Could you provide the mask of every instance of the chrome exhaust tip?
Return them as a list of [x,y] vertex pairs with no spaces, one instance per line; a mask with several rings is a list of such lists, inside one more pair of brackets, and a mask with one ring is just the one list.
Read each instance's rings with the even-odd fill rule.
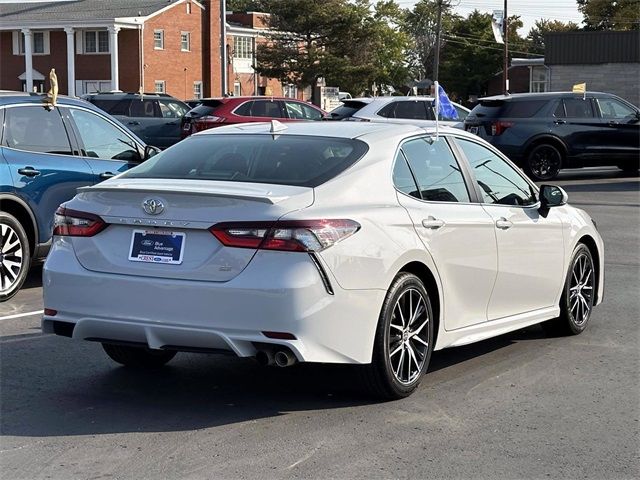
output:
[[275,364],[279,367],[287,367],[292,365],[297,362],[297,358],[293,354],[293,353],[287,350],[280,350],[275,353],[274,358]]

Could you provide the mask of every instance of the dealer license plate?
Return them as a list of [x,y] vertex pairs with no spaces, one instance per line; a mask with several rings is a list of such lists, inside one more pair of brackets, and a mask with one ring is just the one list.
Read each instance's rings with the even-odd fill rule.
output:
[[471,126],[470,128],[469,126],[469,132],[475,135],[478,135],[479,127],[475,126]]
[[134,230],[132,236],[129,259],[130,261],[134,261],[150,263],[175,264],[181,264],[183,260],[184,246],[186,234],[182,232],[161,231],[153,230]]

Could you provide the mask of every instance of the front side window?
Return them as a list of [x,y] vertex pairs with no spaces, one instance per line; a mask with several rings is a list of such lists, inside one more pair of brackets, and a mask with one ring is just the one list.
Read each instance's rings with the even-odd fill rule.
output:
[[304,104],[299,102],[285,101],[285,107],[287,111],[288,117],[294,119],[315,120],[319,120],[323,117],[318,111]]
[[71,147],[67,133],[58,109],[49,110],[39,107],[24,107],[6,108],[4,143],[7,147],[34,152],[67,155],[72,155]]
[[597,101],[603,118],[608,119],[620,120],[627,119],[633,119],[636,115],[636,111],[631,107],[616,99],[610,98],[599,98]]
[[470,202],[469,194],[460,168],[447,142],[441,138],[437,142],[425,137],[408,141],[402,145],[402,150],[407,160],[412,173],[418,185],[419,192],[422,199],[427,201],[448,202]]
[[415,119],[422,120],[433,119],[433,113],[428,113],[425,102],[416,100],[409,101],[400,101],[394,102],[384,107],[377,114],[387,118],[410,119]]
[[165,118],[182,118],[187,112],[189,109],[182,104],[174,101],[168,100],[159,100],[159,104],[162,115]]
[[76,126],[84,147],[84,155],[88,157],[104,159],[129,160],[139,159],[139,152],[133,140],[126,135],[122,131],[106,120],[95,114],[82,110],[71,108],[70,112]]
[[154,30],[154,49],[156,49],[160,50],[164,49],[164,31],[162,30]]
[[241,134],[221,134],[217,135],[195,136],[177,144],[124,174],[130,178],[149,178],[211,180],[259,183],[315,187],[335,177],[359,160],[367,152],[367,145],[359,140],[329,137],[289,135],[280,136]]
[[537,203],[535,191],[527,181],[517,171],[501,158],[489,149],[477,143],[468,140],[457,138],[456,141],[462,150],[468,161],[482,193],[484,203],[519,206],[525,206]]
[[190,33],[188,32],[182,32],[181,35],[181,51],[190,51]]
[[129,109],[129,117],[145,117],[150,118],[157,117],[161,117],[161,114],[157,100],[149,100],[145,99],[141,100],[135,99],[131,101]]
[[101,30],[97,31],[84,31],[84,53],[107,53],[110,51],[109,46],[109,33],[105,30]]
[[576,98],[566,98],[563,99],[566,115],[566,117],[571,118],[593,118],[594,116],[592,107],[590,99]]

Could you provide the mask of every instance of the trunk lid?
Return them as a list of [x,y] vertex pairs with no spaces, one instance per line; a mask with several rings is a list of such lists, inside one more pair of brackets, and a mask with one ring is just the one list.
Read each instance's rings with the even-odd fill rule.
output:
[[[97,272],[176,279],[225,282],[234,279],[249,263],[257,250],[248,248],[231,248],[223,246],[208,229],[216,223],[234,221],[275,221],[283,215],[310,206],[313,202],[313,189],[308,187],[217,181],[141,179],[116,179],[91,187],[82,188],[74,199],[66,204],[66,208],[97,214],[110,226],[93,237],[70,237],[78,260],[84,268]],[[148,263],[129,259],[134,245],[134,235],[138,249],[142,240],[152,241],[182,237],[182,257],[180,263]],[[162,212],[152,215],[145,212],[142,205],[147,199],[162,203]]]

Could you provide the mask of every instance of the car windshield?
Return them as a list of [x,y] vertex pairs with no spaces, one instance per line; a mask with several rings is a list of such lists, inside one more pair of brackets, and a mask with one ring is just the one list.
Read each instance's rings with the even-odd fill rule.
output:
[[146,162],[122,175],[123,178],[146,178],[211,180],[276,184],[315,187],[329,180],[348,168],[361,158],[368,149],[366,144],[358,140],[342,138],[294,135],[234,134],[196,135],[155,156]]

